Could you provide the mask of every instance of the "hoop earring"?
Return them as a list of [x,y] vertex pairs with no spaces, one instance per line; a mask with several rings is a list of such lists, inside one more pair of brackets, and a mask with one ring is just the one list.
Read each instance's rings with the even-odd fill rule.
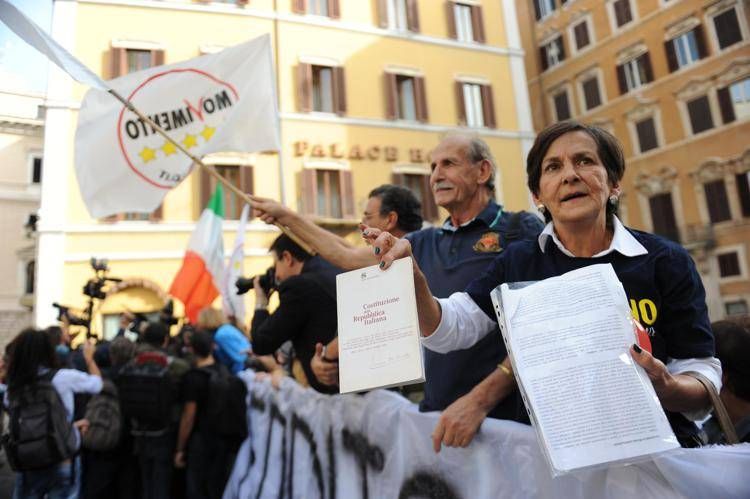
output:
[[608,204],[613,208],[617,206],[619,201],[619,197],[617,195],[613,194],[609,196],[608,200]]

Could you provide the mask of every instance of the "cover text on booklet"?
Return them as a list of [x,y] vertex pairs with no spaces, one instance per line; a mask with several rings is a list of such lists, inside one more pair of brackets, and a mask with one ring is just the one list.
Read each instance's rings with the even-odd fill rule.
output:
[[501,284],[491,294],[500,325],[521,391],[544,452],[555,475],[617,462],[626,463],[679,446],[647,375],[630,357],[629,348],[635,339],[628,302],[624,290],[610,264],[589,266],[552,278],[528,284]]
[[394,262],[388,270],[383,271],[377,265],[337,275],[337,305],[339,348],[339,384],[341,393],[362,391],[377,388],[411,384],[424,381],[424,374],[413,277],[413,266],[411,258],[404,258]]

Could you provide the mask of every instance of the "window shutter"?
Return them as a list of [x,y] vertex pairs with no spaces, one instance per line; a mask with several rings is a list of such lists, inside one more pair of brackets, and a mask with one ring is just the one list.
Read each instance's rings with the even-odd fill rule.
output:
[[301,209],[304,214],[312,215],[316,214],[317,187],[316,184],[316,169],[303,169],[300,174],[302,182],[301,197]]
[[195,216],[196,220],[200,217],[202,211],[209,202],[212,192],[212,185],[214,181],[209,175],[204,168],[200,168],[198,179],[199,179],[199,205]]
[[450,38],[455,39],[457,38],[456,25],[455,20],[454,7],[454,3],[449,0],[445,2],[446,17],[448,28],[448,33]]
[[353,179],[352,172],[348,170],[341,170],[340,173],[341,205],[343,219],[352,219],[356,218],[353,187]]
[[718,88],[717,95],[719,104],[722,117],[722,123],[727,124],[733,122],[736,118],[732,101],[729,87]]
[[624,65],[618,65],[616,68],[617,73],[617,77],[620,94],[626,94],[628,91]]
[[538,4],[539,0],[531,0],[534,8],[535,16],[535,18],[538,22],[541,18],[541,13]]
[[297,67],[297,93],[299,109],[302,112],[310,112],[312,109],[312,66],[309,64],[299,63]]
[[334,111],[339,115],[345,115],[347,110],[346,99],[346,92],[344,72],[344,67],[333,67],[333,89]]
[[424,77],[414,77],[414,92],[417,120],[421,122],[428,122],[428,113]]
[[724,180],[717,180],[704,184],[704,190],[709,212],[709,216],[711,223],[717,223],[729,220],[731,219],[729,204]]
[[559,61],[561,62],[566,59],[565,46],[562,35],[560,36],[552,43],[556,43],[558,47],[559,51]]
[[164,65],[165,60],[165,54],[164,50],[151,50],[151,67]]
[[648,118],[636,123],[636,131],[638,136],[640,152],[643,153],[658,147],[658,142],[655,127],[654,118]]
[[481,85],[481,91],[484,125],[489,128],[495,128],[496,126],[495,114],[492,90],[490,85]]
[[542,71],[545,71],[548,67],[547,51],[546,46],[543,46],[539,48],[539,50],[541,63],[541,67]]
[[675,49],[674,44],[674,40],[669,40],[664,42],[664,44],[668,65],[670,73],[676,71],[679,67]]
[[333,19],[339,19],[340,17],[340,11],[339,0],[327,0],[328,2],[328,7],[329,17]]
[[387,0],[377,0],[377,6],[378,26],[382,28],[388,28],[388,17],[387,4]]
[[709,101],[707,96],[703,96],[692,100],[687,103],[687,107],[693,133],[696,134],[714,127]]
[[407,26],[408,30],[417,33],[420,31],[420,26],[418,9],[417,0],[407,0],[406,6],[407,8]]
[[240,187],[244,193],[251,195],[255,194],[254,193],[254,173],[252,165],[241,165],[240,168]]
[[127,74],[127,53],[125,48],[112,48],[110,52],[111,52],[111,78],[113,78]]
[[149,221],[154,222],[161,221],[163,218],[163,203],[162,203],[151,213],[149,215]]
[[743,172],[735,175],[736,182],[739,200],[740,200],[741,212],[743,217],[750,217],[750,172]]
[[485,36],[483,19],[482,10],[482,6],[472,5],[471,8],[471,14],[472,28],[474,40],[479,43],[485,43]]
[[644,64],[644,68],[646,76],[647,82],[652,82],[654,79],[653,71],[650,59],[650,54],[647,52],[641,56],[642,62]]
[[405,176],[404,174],[400,173],[392,172],[391,177],[391,182],[393,185],[404,186],[406,185]]
[[293,0],[292,3],[292,12],[294,13],[301,14],[305,14],[306,12],[306,1],[304,0]]
[[698,51],[700,60],[708,56],[708,52],[705,35],[705,32],[702,25],[698,25],[693,29],[695,37]]
[[467,125],[466,108],[464,99],[463,88],[464,84],[460,81],[456,81],[455,83],[456,107],[457,105],[458,123],[460,125]]
[[398,94],[396,74],[386,72],[384,75],[384,81],[386,104],[386,118],[393,120],[398,118],[398,109],[397,102]]
[[423,186],[422,191],[423,195],[422,204],[422,212],[424,220],[433,221],[438,218],[438,209],[435,203],[430,183],[430,175],[422,175],[422,184]]
[[677,228],[671,193],[668,192],[652,196],[649,200],[650,209],[653,223],[653,231],[657,234],[668,238],[674,241],[679,241],[679,232]]

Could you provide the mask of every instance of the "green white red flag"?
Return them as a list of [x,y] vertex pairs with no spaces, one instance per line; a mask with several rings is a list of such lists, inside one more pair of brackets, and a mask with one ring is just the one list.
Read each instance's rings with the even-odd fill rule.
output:
[[210,305],[220,292],[224,268],[224,253],[222,231],[222,225],[225,213],[223,189],[219,183],[207,207],[203,211],[194,231],[191,235],[182,265],[174,279],[169,291],[171,295],[177,298],[184,304],[186,316],[190,319],[191,323],[196,323],[200,310]]

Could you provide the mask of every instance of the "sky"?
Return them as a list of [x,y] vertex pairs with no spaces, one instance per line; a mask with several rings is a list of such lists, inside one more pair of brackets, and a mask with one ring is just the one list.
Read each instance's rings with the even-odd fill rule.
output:
[[[46,89],[46,84],[48,63],[45,57],[25,43],[6,26],[0,21],[0,89],[36,93],[44,93]],[[49,32],[52,14],[52,0],[8,0],[45,30]]]

